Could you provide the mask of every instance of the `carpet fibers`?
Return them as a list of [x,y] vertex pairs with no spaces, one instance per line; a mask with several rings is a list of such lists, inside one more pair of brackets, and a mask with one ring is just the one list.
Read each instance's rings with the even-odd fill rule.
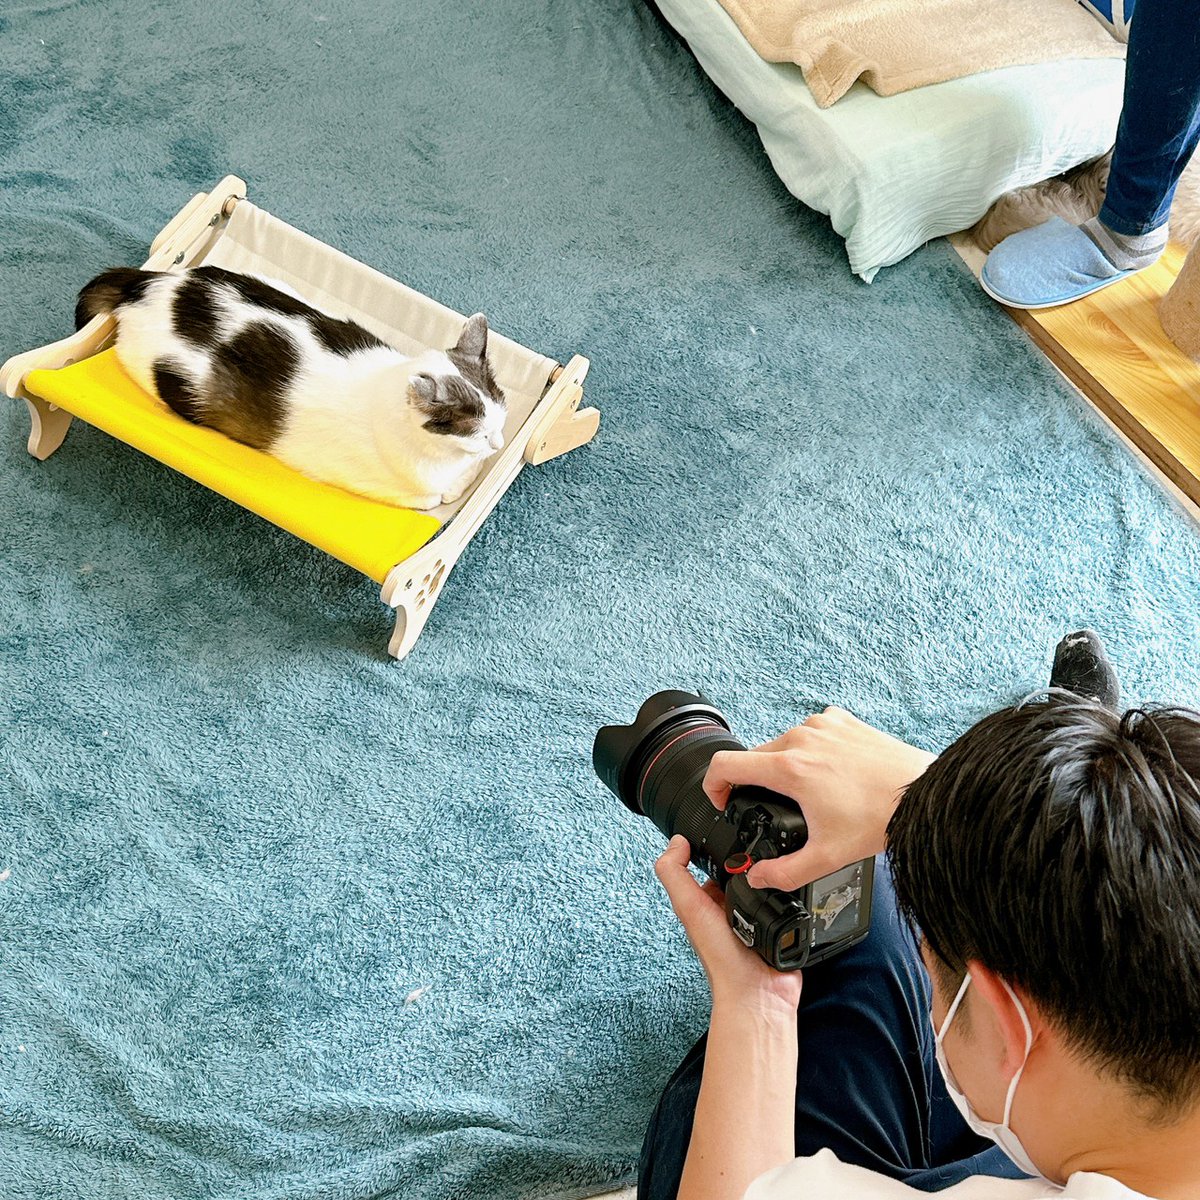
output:
[[825,221],[795,204],[774,177],[748,125],[707,84],[683,49],[635,0],[493,0],[487,5],[355,0],[6,0],[0,10],[0,357],[65,334],[75,290],[102,266],[141,261],[152,236],[186,199],[232,170],[267,210],[541,351],[592,357],[589,397],[604,413],[594,445],[521,476],[461,562],[410,660],[385,659],[390,617],[366,579],[79,422],[47,463],[27,457],[25,406],[0,406],[0,1185],[11,1196],[215,1200],[582,1196],[629,1180],[656,1094],[706,1019],[705,983],[651,873],[660,838],[603,792],[588,763],[592,733],[661,686],[703,686],[747,740],[763,739],[830,701],[930,748],[1046,677],[1051,647],[1063,630],[1090,623],[1107,637],[1129,698],[1200,702],[1196,533],[939,244],[862,286]]

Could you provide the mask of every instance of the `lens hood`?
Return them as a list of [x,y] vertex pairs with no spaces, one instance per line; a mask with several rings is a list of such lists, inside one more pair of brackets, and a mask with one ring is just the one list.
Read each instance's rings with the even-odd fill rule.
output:
[[632,724],[604,726],[600,729],[594,741],[592,758],[595,771],[604,784],[634,813],[643,815],[636,796],[637,783],[646,749],[664,726],[686,718],[703,716],[727,731],[731,728],[724,716],[701,695],[678,690],[664,690],[653,695],[643,703]]

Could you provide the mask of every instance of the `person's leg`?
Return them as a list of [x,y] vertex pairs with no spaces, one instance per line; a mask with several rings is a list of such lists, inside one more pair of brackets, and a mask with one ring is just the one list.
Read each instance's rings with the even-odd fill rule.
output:
[[1138,236],[1161,229],[1167,222],[1170,206],[1178,180],[1200,141],[1200,0],[1138,0],[1130,26],[1124,97],[1106,197],[1098,218],[1104,227],[1120,235]]
[[1179,178],[1200,141],[1200,0],[1138,0],[1130,25],[1125,90],[1105,201],[1098,216],[1077,227],[1057,218],[1005,238],[989,255],[980,282],[990,296],[1013,307],[1042,308],[1078,299],[1155,263],[1167,244],[1169,207]]
[[[843,1161],[863,1166],[928,1190],[938,1190],[972,1174],[1016,1174],[1000,1150],[968,1129],[947,1095],[934,1059],[928,979],[911,933],[897,912],[890,876],[884,860],[878,859],[870,935],[858,946],[806,971],[799,1015],[799,1050],[796,1113],[796,1155],[806,1156],[828,1147]],[[639,1170],[638,1200],[675,1200],[686,1156],[703,1070],[706,1037],[699,1039],[666,1086],[646,1133]]]

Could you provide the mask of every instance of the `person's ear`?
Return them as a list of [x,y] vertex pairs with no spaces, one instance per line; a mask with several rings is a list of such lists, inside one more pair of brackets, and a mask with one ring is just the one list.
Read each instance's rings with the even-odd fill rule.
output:
[[971,991],[976,993],[975,1009],[983,1016],[985,1011],[989,1013],[1002,1040],[1003,1056],[999,1066],[1005,1077],[1010,1078],[1021,1067],[1027,1056],[1027,1047],[1031,1046],[1021,1011],[1023,1007],[1035,1042],[1044,1029],[1044,1023],[1036,1009],[1020,990],[1005,983],[998,975],[978,961],[969,961],[968,966],[972,979]]

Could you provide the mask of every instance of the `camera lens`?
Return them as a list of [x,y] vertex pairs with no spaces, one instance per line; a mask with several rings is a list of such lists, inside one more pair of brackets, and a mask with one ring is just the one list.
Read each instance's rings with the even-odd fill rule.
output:
[[716,810],[703,790],[703,780],[713,755],[720,750],[741,750],[745,747],[723,726],[703,716],[686,717],[664,728],[645,745],[634,798],[639,809],[668,837],[676,833],[684,834],[697,847],[707,840]]
[[649,817],[667,838],[682,833],[696,849],[704,848],[713,860],[722,863],[733,842],[732,834],[703,791],[703,779],[713,754],[719,750],[740,750],[745,748],[731,733],[720,712],[698,695],[680,691],[663,691],[646,700],[631,726],[606,726],[597,733],[592,760],[601,779],[633,812]]

